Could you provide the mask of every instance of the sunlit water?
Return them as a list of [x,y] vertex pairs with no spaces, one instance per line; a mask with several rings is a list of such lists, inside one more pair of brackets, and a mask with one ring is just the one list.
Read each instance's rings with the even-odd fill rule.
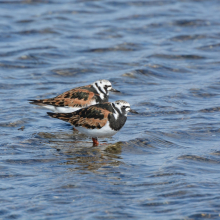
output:
[[[120,0],[116,1],[32,0],[0,1],[0,72],[1,76],[0,87],[0,130],[0,219],[167,219],[220,219],[220,4],[219,0],[141,1]],[[101,143],[108,143],[94,148],[90,139],[74,131],[68,123],[50,118],[46,115],[46,110],[28,103],[28,99],[48,98],[75,87],[92,83],[98,79],[107,79],[122,93],[109,95],[111,101],[122,99],[128,101],[134,109],[138,111],[139,115],[130,115],[123,129],[110,139],[100,139]]]

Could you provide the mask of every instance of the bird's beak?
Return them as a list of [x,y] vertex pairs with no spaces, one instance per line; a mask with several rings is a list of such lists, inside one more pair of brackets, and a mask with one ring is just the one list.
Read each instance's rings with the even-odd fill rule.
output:
[[132,113],[138,114],[138,112],[136,112],[136,111],[132,109],[128,110]]
[[113,88],[111,88],[110,91],[113,92],[120,92],[120,91]]

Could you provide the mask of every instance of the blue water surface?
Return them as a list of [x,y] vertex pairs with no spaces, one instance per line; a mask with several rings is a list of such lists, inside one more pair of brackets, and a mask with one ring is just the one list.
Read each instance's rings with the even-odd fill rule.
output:
[[[9,0],[0,2],[0,137],[0,219],[124,219],[181,220],[220,219],[220,57],[220,2],[216,0],[165,0],[121,0],[115,1],[101,0]],[[48,117],[45,109],[29,104],[28,99],[50,98],[75,87],[89,84],[99,79],[108,79],[121,94],[110,93],[110,101],[121,99],[130,103],[132,108],[138,111],[139,115],[130,114],[125,125],[120,132],[111,138],[100,139],[101,146],[93,148],[91,139],[74,131],[68,123]]]

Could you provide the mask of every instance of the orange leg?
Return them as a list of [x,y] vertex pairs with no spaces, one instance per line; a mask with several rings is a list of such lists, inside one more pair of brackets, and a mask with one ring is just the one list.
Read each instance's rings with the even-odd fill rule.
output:
[[98,139],[96,138],[92,138],[93,142],[93,146],[98,146],[99,144]]

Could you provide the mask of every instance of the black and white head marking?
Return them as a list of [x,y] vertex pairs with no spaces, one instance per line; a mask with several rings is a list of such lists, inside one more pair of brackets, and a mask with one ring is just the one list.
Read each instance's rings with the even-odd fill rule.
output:
[[96,90],[100,96],[100,97],[102,100],[106,98],[109,94],[109,91],[113,89],[111,84],[108,80],[102,79],[104,80],[100,80],[96,81],[92,84],[93,86]]
[[118,117],[121,113],[121,115],[127,116],[128,112],[131,110],[130,105],[128,102],[122,100],[118,100],[116,101],[113,103],[112,103],[114,110],[115,108],[116,113],[114,114],[118,119]]
[[128,112],[138,113],[130,108],[130,104],[128,102],[121,100],[119,100],[112,103],[111,102],[112,108],[112,114],[109,114],[109,124],[112,129],[116,131],[120,130],[124,125],[126,121]]

